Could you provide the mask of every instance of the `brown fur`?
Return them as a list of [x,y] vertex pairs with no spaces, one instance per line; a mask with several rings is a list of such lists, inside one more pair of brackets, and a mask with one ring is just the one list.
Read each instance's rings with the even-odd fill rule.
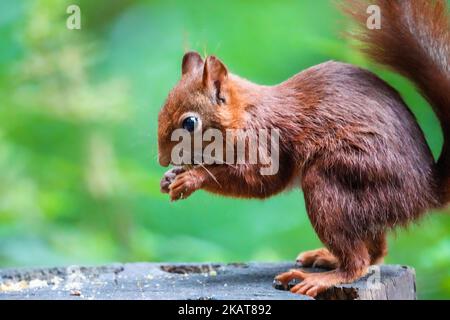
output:
[[[170,94],[159,116],[159,147],[161,165],[168,165],[171,147],[170,132],[180,126],[180,118],[184,113],[194,111],[202,117],[204,129],[214,127],[224,131],[228,128],[276,128],[280,130],[280,172],[273,176],[260,176],[259,165],[213,165],[206,168],[198,167],[179,175],[168,189],[172,200],[184,198],[199,188],[226,196],[250,198],[266,198],[282,191],[298,180],[304,192],[308,215],[317,234],[326,247],[328,260],[337,258],[337,269],[321,275],[311,275],[298,271],[280,275],[282,281],[296,277],[305,280],[292,291],[313,296],[333,285],[354,280],[364,274],[370,264],[380,262],[387,253],[385,234],[389,229],[407,224],[423,215],[427,210],[445,205],[450,199],[450,99],[449,30],[444,1],[424,1],[377,0],[370,2],[380,5],[382,12],[382,30],[367,31],[359,37],[367,45],[366,51],[374,60],[392,67],[414,81],[433,106],[443,126],[445,143],[441,158],[436,164],[423,135],[414,117],[398,93],[386,83],[370,72],[344,63],[328,62],[311,68],[276,86],[259,86],[229,73],[225,66],[215,57],[208,57],[205,64],[196,53],[190,53],[184,58],[182,79]],[[347,1],[349,11],[358,21],[365,23],[365,1]]]

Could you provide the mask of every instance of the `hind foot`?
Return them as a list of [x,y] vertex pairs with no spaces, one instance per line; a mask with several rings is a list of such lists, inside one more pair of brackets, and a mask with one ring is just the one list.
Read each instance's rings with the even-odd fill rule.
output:
[[368,270],[359,272],[352,275],[343,271],[336,270],[320,273],[309,273],[299,270],[291,270],[291,271],[278,275],[275,279],[283,284],[287,288],[289,282],[295,279],[301,280],[301,282],[290,289],[291,293],[306,295],[314,298],[319,294],[334,286],[345,283],[350,283],[358,279],[365,274]]
[[299,254],[295,261],[303,267],[313,267],[329,269],[334,269],[338,268],[339,264],[337,258],[333,254],[328,251],[328,249],[323,248],[321,249],[313,250],[304,252]]

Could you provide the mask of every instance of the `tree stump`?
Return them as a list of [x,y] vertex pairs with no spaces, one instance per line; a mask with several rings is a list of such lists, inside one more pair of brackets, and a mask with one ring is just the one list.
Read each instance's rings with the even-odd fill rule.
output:
[[[220,300],[224,299],[243,300],[305,300],[309,297],[292,294],[274,283],[274,277],[278,274],[296,267],[291,263],[252,263],[206,264],[185,263],[181,264],[161,263],[130,263],[126,264],[115,264],[97,267],[84,267],[78,266],[47,268],[19,269],[0,269],[0,299],[123,299]],[[416,299],[415,274],[414,269],[403,266],[385,265],[378,267],[371,267],[369,274],[354,283],[336,286],[318,297],[318,299],[349,300],[395,300],[400,299],[409,300]],[[309,269],[315,272],[322,271]]]

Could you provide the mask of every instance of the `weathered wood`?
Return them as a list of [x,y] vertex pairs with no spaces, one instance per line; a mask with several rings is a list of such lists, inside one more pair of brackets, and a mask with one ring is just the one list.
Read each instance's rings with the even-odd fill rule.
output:
[[[80,267],[29,269],[10,269],[0,270],[0,299],[176,299],[190,299],[194,300],[207,299],[244,299],[255,300],[278,299],[304,300],[308,297],[291,294],[289,291],[277,290],[280,286],[273,282],[274,276],[295,267],[292,263],[208,264],[129,263],[97,267]],[[377,269],[372,269],[369,275],[352,284],[338,286],[329,290],[318,298],[325,299],[416,299],[414,269],[401,266],[383,266]]]

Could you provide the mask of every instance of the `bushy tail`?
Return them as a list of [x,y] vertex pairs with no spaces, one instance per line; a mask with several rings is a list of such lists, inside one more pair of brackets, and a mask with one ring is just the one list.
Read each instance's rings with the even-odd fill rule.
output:
[[[432,106],[440,121],[444,135],[444,145],[442,153],[437,163],[437,169],[439,180],[439,189],[441,193],[442,205],[450,203],[450,21],[445,0],[347,0],[343,2],[343,10],[356,20],[360,27],[359,32],[354,35],[363,45],[363,51],[375,61],[388,67],[412,80]],[[367,26],[367,21],[370,16],[369,5],[377,5],[381,13],[381,29],[370,30]]]

